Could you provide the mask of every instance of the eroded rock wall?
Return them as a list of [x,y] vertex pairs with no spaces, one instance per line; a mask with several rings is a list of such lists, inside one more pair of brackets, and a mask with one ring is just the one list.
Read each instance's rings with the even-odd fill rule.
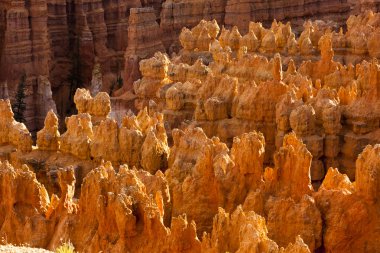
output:
[[[135,116],[131,111],[118,121],[112,118],[111,97],[102,90],[106,73],[99,72],[112,64],[112,51],[108,46],[117,47],[115,31],[109,37],[107,31],[111,24],[106,22],[102,1],[76,1],[78,29],[82,29],[88,48],[103,56],[94,60],[92,92],[79,88],[73,97],[78,113],[65,119],[65,132],[59,133],[59,120],[54,110],[48,110],[37,102],[46,115],[43,129],[37,133],[37,145],[33,145],[31,134],[24,124],[14,120],[10,100],[0,100],[0,237],[7,239],[6,243],[23,244],[54,250],[62,241],[71,241],[79,252],[339,252],[377,252],[379,248],[379,183],[380,179],[379,96],[378,34],[380,15],[372,12],[350,17],[347,22],[347,30],[333,31],[324,22],[306,22],[302,33],[297,37],[290,25],[275,21],[268,30],[259,23],[250,22],[247,33],[242,35],[237,27],[220,29],[217,21],[201,21],[196,27],[182,29],[179,40],[183,49],[172,56],[158,52],[151,58],[140,61],[141,79],[134,82],[135,107],[141,110]],[[142,44],[127,45],[136,52],[147,55],[164,47],[159,39],[150,41],[133,29],[140,26],[155,34],[161,34],[152,8],[133,9],[129,20],[135,24],[127,30],[134,32],[134,41]],[[48,80],[39,76],[38,98],[53,107]],[[13,2],[17,8],[30,7],[20,2]],[[1,94],[7,95],[7,84],[1,86]]]
[[[253,252],[313,252],[324,249],[336,252],[378,251],[378,217],[379,145],[367,146],[356,161],[356,180],[355,184],[337,170],[330,168],[318,192],[312,187],[313,145],[308,151],[308,142],[302,143],[303,136],[296,132],[310,130],[299,122],[295,131],[284,136],[281,145],[274,154],[274,167],[264,167],[266,148],[266,141],[262,133],[254,131],[235,137],[231,149],[217,137],[208,138],[202,129],[191,126],[184,130],[172,130],[173,146],[169,148],[161,114],[149,115],[146,108],[136,116],[125,116],[121,126],[108,117],[110,100],[108,96],[91,97],[88,91],[78,89],[76,98],[79,114],[67,118],[67,132],[60,134],[58,130],[58,120],[53,111],[49,112],[45,121],[45,126],[37,135],[37,146],[32,146],[30,134],[23,124],[14,121],[9,100],[0,101],[1,142],[0,173],[0,235],[7,238],[7,243],[22,244],[54,250],[61,242],[70,240],[79,252],[105,251],[162,252]],[[312,106],[301,106],[297,115],[303,115],[306,126],[314,125],[307,120],[313,115]],[[91,116],[104,116],[93,122]],[[278,72],[274,71],[274,76],[279,77]]]
[[[267,25],[274,19],[292,22],[295,31],[300,32],[305,19],[319,19],[336,21],[337,26],[342,25],[350,13],[359,13],[369,9],[378,10],[377,1],[332,1],[316,0],[307,2],[299,1],[250,1],[246,2],[221,0],[197,1],[160,1],[121,0],[117,1],[85,0],[81,1],[62,0],[56,1],[44,0],[42,1],[3,1],[0,5],[0,85],[9,87],[8,94],[12,99],[22,75],[26,73],[28,90],[27,99],[28,109],[25,113],[27,124],[33,133],[42,128],[43,119],[50,107],[45,110],[38,109],[39,97],[35,94],[41,77],[50,81],[58,113],[62,117],[72,113],[73,103],[72,98],[76,89],[83,86],[88,87],[92,78],[92,70],[96,64],[100,64],[103,75],[103,86],[101,91],[113,92],[116,81],[124,76],[124,89],[114,94],[118,96],[133,87],[132,83],[142,76],[138,69],[139,59],[152,56],[155,51],[177,52],[180,48],[178,37],[182,28],[195,26],[202,19],[211,20],[215,19],[219,24],[231,28],[236,25],[244,35],[249,31],[248,22],[259,21]],[[126,47],[140,51],[131,53]],[[144,34],[140,39],[135,34]],[[144,7],[139,12],[134,9]],[[359,42],[356,46],[363,47]],[[36,122],[33,118],[40,118]],[[2,98],[7,97],[1,94]]]
[[216,21],[203,21],[191,29],[184,28],[179,38],[183,48],[179,54],[171,58],[164,54],[156,54],[153,58],[141,61],[140,66],[143,77],[134,84],[135,92],[138,97],[135,101],[138,108],[146,105],[152,110],[163,112],[169,137],[173,128],[201,127],[208,137],[216,136],[232,147],[233,138],[246,132],[259,131],[263,133],[266,143],[265,164],[273,164],[273,154],[281,147],[284,136],[292,130],[306,144],[313,157],[311,163],[311,177],[316,187],[320,184],[330,166],[338,167],[353,180],[355,176],[355,160],[366,144],[376,144],[379,140],[378,130],[379,124],[377,108],[378,98],[377,80],[378,64],[376,58],[376,49],[378,44],[375,40],[379,17],[377,13],[367,12],[361,15],[351,16],[347,21],[348,31],[332,32],[326,23],[307,22],[300,36],[296,37],[289,23],[285,24],[274,21],[270,29],[264,28],[261,23],[250,22],[248,34],[242,36],[236,26],[232,30],[220,29]]

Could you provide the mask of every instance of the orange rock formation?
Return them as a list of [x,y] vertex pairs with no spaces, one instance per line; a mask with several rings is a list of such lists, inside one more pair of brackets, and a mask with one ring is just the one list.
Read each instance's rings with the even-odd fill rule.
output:
[[[123,75],[124,79],[124,87],[113,94],[118,96],[133,87],[133,82],[141,76],[137,64],[142,58],[151,57],[156,51],[177,52],[179,48],[178,36],[183,27],[193,27],[202,20],[215,20],[229,28],[236,26],[245,34],[249,31],[248,25],[249,21],[259,21],[269,26],[273,19],[284,22],[291,21],[297,32],[301,30],[305,18],[330,20],[329,25],[342,26],[350,14],[356,14],[366,10],[379,11],[379,4],[373,0],[350,1],[328,0],[313,0],[306,2],[297,0],[291,2],[275,0],[268,1],[256,0],[239,1],[235,0],[152,0],[148,1],[136,0],[124,0],[112,1],[90,0],[75,1],[69,0],[46,0],[25,2],[20,0],[3,0],[0,5],[0,98],[14,97],[21,75],[26,74],[28,91],[27,98],[28,109],[25,113],[27,126],[34,133],[43,128],[43,120],[49,110],[56,104],[58,115],[63,118],[70,113],[73,106],[71,98],[77,87],[89,87],[92,79],[92,71],[95,66],[100,66],[102,83],[99,90],[109,92],[114,82]],[[369,51],[366,47],[377,43],[378,31],[367,29],[355,29],[348,40],[337,38],[337,46],[351,44],[355,54],[366,54],[367,51],[372,56],[378,55],[378,49],[372,45]],[[292,35],[288,38],[286,30],[266,34],[256,35],[258,40],[265,39],[261,49],[268,50],[276,45],[273,43],[274,36],[282,36],[276,46],[283,47],[286,43],[294,53],[298,45],[304,55],[310,54],[311,45],[316,43],[314,35],[320,32],[311,27],[310,33],[311,37],[296,45]],[[248,50],[259,46],[253,38],[248,46]],[[48,83],[50,87],[45,90],[39,88]],[[49,106],[44,102],[47,97],[50,101]]]
[[[73,98],[79,113],[65,119],[66,130],[61,134],[58,129],[59,121],[53,110],[47,113],[44,128],[38,132],[36,146],[26,126],[14,120],[9,100],[0,100],[0,235],[7,243],[22,244],[53,250],[62,242],[70,240],[78,252],[279,252],[325,252],[379,252],[380,194],[379,76],[380,66],[375,58],[377,43],[375,38],[380,16],[371,12],[347,20],[347,31],[333,32],[326,23],[306,22],[301,36],[297,38],[290,25],[275,21],[268,30],[259,23],[250,22],[247,34],[241,35],[237,27],[220,29],[216,21],[202,21],[192,29],[184,28],[179,37],[183,50],[171,57],[159,51],[139,64],[142,78],[134,82],[135,107],[141,110],[136,116],[130,111],[119,122],[112,117],[111,99],[107,93],[95,91],[94,98],[87,89],[78,89]],[[97,50],[104,50],[106,35],[97,37]],[[152,9],[134,12],[147,14],[147,22],[152,23]],[[102,23],[89,23],[93,29],[104,30]],[[156,21],[149,29],[157,30]],[[149,41],[154,48],[158,41]]]

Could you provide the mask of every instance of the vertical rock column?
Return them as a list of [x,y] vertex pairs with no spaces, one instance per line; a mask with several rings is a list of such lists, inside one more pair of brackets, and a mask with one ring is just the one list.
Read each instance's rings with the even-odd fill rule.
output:
[[66,0],[57,0],[53,1],[47,1],[48,13],[48,18],[47,22],[49,35],[51,44],[51,55],[50,72],[49,79],[52,84],[52,88],[59,94],[57,97],[57,101],[62,98],[62,99],[67,97],[63,95],[63,90],[68,82],[68,78],[70,75],[71,69],[72,67],[70,61],[71,59],[68,53],[70,48],[69,33],[70,27],[68,10],[70,6]]
[[50,97],[51,105],[43,105],[50,107],[49,109],[55,108],[55,104],[51,99],[51,91],[50,89],[41,96],[38,95],[40,79],[47,79],[49,75],[50,51],[50,47],[47,22],[48,15],[46,1],[40,0],[31,0],[29,1],[3,1],[0,5],[0,11],[4,21],[1,25],[3,29],[1,32],[0,41],[2,44],[0,56],[0,83],[7,83],[7,89],[9,89],[9,97],[13,98],[15,94],[22,75],[26,74],[25,89],[25,93],[26,97],[24,101],[27,105],[24,114],[26,124],[31,132],[35,132],[39,128],[43,126],[43,120],[38,122],[38,118],[44,118],[47,111],[40,107],[42,98]]
[[322,114],[323,126],[325,130],[326,135],[324,139],[324,152],[326,168],[331,167],[335,167],[333,168],[339,167],[339,163],[337,160],[341,147],[339,133],[342,127],[340,122],[341,120],[341,113],[338,107],[330,107],[324,109]]
[[29,13],[25,6],[24,1],[12,1],[2,1],[0,4],[0,12],[4,21],[3,26],[4,30],[1,30],[2,37],[1,35],[2,46],[0,56],[0,82],[8,80],[9,89],[14,92],[16,89],[15,85],[24,72],[28,73],[32,72],[32,41],[30,40],[31,30],[28,17],[29,17]]
[[291,127],[295,132],[300,139],[305,143],[312,156],[310,171],[311,181],[317,181],[322,180],[324,176],[324,167],[322,162],[320,159],[323,154],[323,137],[319,136],[315,125],[316,119],[315,112],[314,108],[310,105],[302,105],[297,108],[291,112],[290,117],[290,123]]
[[141,74],[139,70],[139,61],[145,58],[152,57],[156,51],[164,52],[165,49],[161,41],[162,35],[157,22],[155,12],[153,8],[132,8],[130,11],[128,34],[128,45],[124,57],[125,61],[124,70],[124,83],[122,88],[114,93],[116,95],[120,95],[127,91],[132,89],[133,82],[140,78]]
[[138,0],[117,0],[111,1],[103,0],[105,21],[107,28],[108,33],[107,40],[107,46],[117,51],[124,51],[128,44],[128,23],[130,11],[129,12],[130,8],[136,8],[141,7],[141,2]]

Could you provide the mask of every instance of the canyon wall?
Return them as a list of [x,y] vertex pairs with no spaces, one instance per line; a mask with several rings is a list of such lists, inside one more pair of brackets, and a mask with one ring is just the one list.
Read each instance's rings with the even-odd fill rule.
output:
[[[48,80],[51,84],[52,93],[59,115],[63,117],[72,113],[74,106],[72,98],[77,87],[89,87],[92,77],[92,71],[95,65],[99,63],[102,74],[102,91],[110,92],[118,89],[113,87],[122,76],[124,80],[123,89],[114,95],[119,96],[126,90],[131,90],[133,82],[141,76],[137,68],[139,59],[152,56],[152,53],[138,53],[133,51],[138,47],[141,52],[156,51],[177,52],[180,48],[178,36],[182,28],[195,26],[202,19],[210,20],[214,19],[220,24],[230,28],[235,24],[243,34],[247,32],[249,21],[259,21],[267,25],[274,19],[292,22],[296,32],[301,30],[304,19],[327,19],[335,21],[337,25],[342,25],[350,13],[356,13],[369,9],[378,10],[377,1],[328,1],[318,0],[306,2],[266,1],[249,1],[243,2],[228,0],[190,1],[186,0],[176,1],[144,1],[136,0],[132,1],[122,0],[118,1],[86,0],[79,1],[69,0],[49,1],[9,1],[0,2],[0,85],[12,100],[23,73],[27,75],[27,101],[28,109],[25,113],[27,126],[34,132],[42,127],[42,119],[52,107],[40,108],[38,91],[39,79]],[[135,34],[143,34],[147,37],[137,38]],[[144,8],[139,11],[130,11],[134,8]],[[8,96],[0,94],[4,98]]]

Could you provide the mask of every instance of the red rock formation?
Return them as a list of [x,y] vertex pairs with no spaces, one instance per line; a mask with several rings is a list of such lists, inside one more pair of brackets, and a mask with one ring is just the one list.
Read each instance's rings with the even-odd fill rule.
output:
[[[114,95],[118,96],[127,90],[131,90],[133,82],[139,78],[138,63],[140,59],[151,56],[156,50],[172,52],[179,50],[178,35],[182,28],[194,26],[202,19],[214,20],[229,27],[237,25],[244,36],[248,30],[248,23],[255,20],[267,23],[273,19],[291,21],[300,29],[305,17],[329,19],[333,19],[341,25],[350,12],[354,13],[366,9],[377,10],[378,6],[375,1],[351,1],[345,2],[316,0],[309,3],[300,2],[290,3],[283,1],[256,2],[220,1],[170,1],[155,0],[151,1],[128,0],[109,1],[91,0],[73,1],[63,0],[53,1],[47,0],[26,2],[9,0],[1,2],[0,43],[0,86],[7,82],[10,97],[13,98],[17,84],[24,71],[27,75],[29,94],[27,99],[28,109],[26,113],[28,127],[33,133],[42,127],[43,119],[50,108],[40,111],[35,92],[40,75],[51,82],[54,99],[57,105],[59,115],[64,117],[74,104],[65,102],[71,99],[76,88],[89,85],[94,64],[100,63],[103,76],[103,91],[108,91],[117,78],[124,72],[124,88]],[[350,44],[355,55],[368,52],[372,57],[377,55],[376,46],[371,46],[376,40],[377,33],[372,29],[352,29],[351,23],[347,25],[350,31],[347,40],[338,33],[334,41],[339,45]],[[315,47],[318,40],[316,34],[322,33],[314,24],[310,32],[311,38],[299,43],[303,55],[308,56],[311,51],[311,43]],[[287,43],[291,52],[297,50],[291,35],[288,39],[287,29],[279,29],[283,31],[275,33],[277,47],[282,47]],[[257,39],[264,39],[263,50],[269,50],[266,46],[271,45],[272,33],[259,35]],[[142,7],[146,10],[131,14],[141,18],[130,17],[130,9]],[[356,62],[360,57],[349,57],[350,61]],[[252,41],[246,37],[251,44],[248,50],[252,50]],[[132,51],[124,50],[129,46]],[[367,38],[361,39],[363,33]],[[158,23],[162,32],[158,31]],[[137,34],[144,35],[140,39]],[[35,122],[32,118],[40,118]]]
[[[285,134],[293,130],[305,143],[313,156],[311,174],[314,185],[318,186],[330,166],[338,166],[353,179],[354,175],[354,161],[366,144],[375,144],[379,139],[376,131],[378,114],[375,108],[370,113],[365,109],[377,104],[377,62],[364,62],[359,64],[346,66],[334,60],[334,46],[339,53],[337,59],[356,62],[361,56],[351,44],[342,41],[356,41],[355,31],[365,30],[364,40],[368,40],[370,31],[377,29],[378,14],[368,13],[348,19],[348,32],[333,33],[317,22],[306,22],[304,31],[298,39],[292,32],[290,25],[274,22],[270,29],[265,29],[258,23],[250,23],[250,33],[242,37],[236,28],[230,31],[223,28],[219,38],[215,37],[219,28],[215,22],[202,22],[191,30],[184,28],[179,38],[184,48],[179,55],[171,58],[161,55],[141,62],[141,69],[144,73],[143,78],[135,83],[135,91],[139,98],[136,101],[137,108],[152,104],[155,110],[162,111],[167,121],[168,133],[175,127],[184,128],[189,125],[202,127],[208,136],[217,136],[230,146],[234,137],[253,130],[260,131],[264,134],[266,141],[266,163],[271,163],[273,153],[280,148]],[[276,56],[269,60],[263,56],[274,52],[280,52],[284,57]],[[376,42],[365,44],[364,50],[369,51],[375,50]],[[282,69],[286,63],[289,67],[285,73]],[[160,74],[153,74],[158,66]],[[203,60],[209,63],[208,67],[202,63]],[[308,56],[314,60],[304,61]]]
[[179,33],[183,27],[192,27],[196,25],[203,19],[207,20],[211,20],[215,19],[219,24],[223,23],[224,18],[225,6],[225,0],[220,1],[218,0],[203,1],[199,0],[195,1],[187,0],[178,1],[168,0],[163,3],[162,7],[161,16],[161,22],[160,26],[166,36],[165,36],[163,41],[166,48],[173,47],[174,50],[176,46],[172,46],[171,43],[176,40]]
[[140,60],[153,56],[158,51],[164,52],[165,50],[161,40],[162,38],[162,34],[156,21],[154,9],[149,7],[145,8],[133,8],[130,12],[128,34],[128,46],[125,52],[124,59],[125,59],[124,72],[124,81],[123,86],[120,90],[116,91],[116,95],[120,95],[124,92],[130,90],[133,86],[133,82],[140,78],[141,74],[138,68]]
[[[125,117],[121,128],[114,121],[106,117],[93,127],[90,114],[84,113],[72,116],[67,121],[67,132],[59,136],[57,119],[51,111],[47,116],[45,127],[38,135],[38,147],[31,147],[30,138],[18,138],[27,134],[13,119],[9,101],[2,101],[0,121],[5,123],[1,135],[0,192],[0,235],[6,236],[9,243],[27,243],[32,246],[53,249],[59,245],[61,240],[71,240],[78,251],[201,252],[251,252],[257,249],[274,252],[313,252],[318,249],[338,252],[377,251],[378,172],[379,146],[368,146],[359,157],[356,163],[356,183],[352,184],[347,177],[330,168],[318,192],[313,191],[310,174],[313,167],[313,158],[307,147],[310,132],[316,124],[311,105],[297,106],[290,114],[290,125],[296,132],[284,136],[282,145],[274,155],[274,168],[263,168],[265,149],[263,133],[251,132],[234,138],[231,150],[216,137],[209,139],[199,127],[173,131],[174,146],[168,149],[161,115],[150,116],[146,109],[137,116]],[[83,96],[83,91],[79,90],[76,99],[80,111],[96,114],[103,109],[104,100]],[[124,162],[146,170],[129,169],[127,164],[116,166]],[[321,115],[335,115],[331,106]],[[317,116],[320,100],[313,104]],[[281,78],[278,71],[272,71],[277,80]],[[327,124],[325,130],[331,133],[331,124]],[[205,231],[201,241],[196,235]],[[323,116],[329,123],[334,117]],[[306,139],[306,146],[297,136]],[[156,169],[166,170],[165,174]]]
[[211,252],[256,252],[260,251],[269,252],[302,252],[306,253],[310,252],[307,246],[300,237],[297,237],[294,244],[290,243],[285,249],[278,246],[275,241],[272,241],[268,236],[268,232],[265,223],[265,219],[259,215],[253,212],[244,213],[240,205],[231,215],[227,213],[222,209],[219,209],[218,214],[214,217],[212,235],[204,234],[202,242],[202,252],[206,253]]
[[[123,94],[122,98],[136,95],[135,107],[142,109],[136,116],[130,112],[122,118],[112,119],[110,95],[100,91],[105,88],[114,64],[118,37],[112,24],[106,21],[106,9],[115,10],[115,6],[125,6],[122,2],[76,1],[74,34],[80,32],[78,50],[89,66],[94,63],[92,79],[93,98],[88,90],[78,89],[73,97],[78,113],[65,119],[66,131],[61,135],[58,130],[59,121],[52,109],[47,113],[48,107],[53,107],[47,75],[28,76],[28,83],[37,80],[27,91],[35,106],[25,116],[40,115],[34,119],[40,123],[46,112],[45,127],[37,133],[37,146],[33,146],[31,135],[24,124],[14,121],[9,100],[0,100],[0,237],[6,237],[9,243],[24,243],[53,250],[63,241],[71,240],[78,251],[144,252],[375,252],[379,250],[378,231],[380,146],[379,123],[379,65],[377,60],[365,61],[368,56],[378,56],[378,34],[380,15],[370,12],[351,17],[347,22],[347,31],[332,32],[324,22],[306,22],[299,38],[293,33],[290,25],[275,21],[268,30],[259,23],[250,22],[247,34],[242,35],[236,26],[230,30],[223,28],[221,32],[216,21],[203,21],[191,29],[184,28],[179,37],[183,50],[171,57],[159,52],[139,63],[142,77],[134,83],[134,93]],[[161,39],[149,40],[137,31],[141,28],[160,34],[153,8],[132,9],[128,36],[135,42],[127,46],[132,55],[150,55],[156,47],[163,49]],[[32,6],[16,2],[18,9],[43,10],[39,2]],[[32,54],[40,41],[33,33],[30,29]],[[7,83],[1,83],[0,93],[7,97]],[[125,29],[125,18],[121,15],[121,24]],[[55,6],[60,9],[64,4],[58,1]]]
[[[51,201],[43,185],[36,180],[35,175],[25,166],[21,169],[14,169],[8,162],[0,163],[0,192],[2,196],[8,196],[6,201],[3,197],[1,204],[0,235],[7,237],[7,242],[18,243],[27,243],[31,246],[55,249],[60,243],[60,239],[66,239],[72,241],[78,251],[89,252],[104,250],[118,251],[161,252],[192,252],[200,250],[200,243],[196,236],[194,224],[188,224],[185,217],[173,218],[171,230],[163,225],[163,218],[167,202],[163,202],[163,193],[158,188],[151,184],[144,184],[142,180],[147,182],[146,177],[134,170],[130,170],[125,166],[120,168],[117,174],[110,163],[102,165],[88,174],[82,186],[82,192],[78,203],[73,199],[75,187],[75,177],[72,169],[61,170],[58,175],[61,192],[61,198],[53,195]],[[111,240],[115,243],[110,244],[103,242]],[[160,240],[146,240],[149,238],[155,238]],[[147,194],[152,192],[155,197]],[[14,229],[18,227],[25,227],[22,229]],[[165,186],[164,181],[161,188]],[[140,174],[143,179],[139,179]]]
[[304,1],[291,1],[293,2],[279,0],[275,1],[247,1],[243,3],[235,0],[228,0],[226,6],[225,23],[227,26],[231,26],[235,25],[239,27],[239,29],[246,33],[247,23],[250,21],[256,21],[270,24],[274,19],[283,21],[291,20],[293,24],[300,26],[302,25],[306,17],[313,17],[313,19],[330,20],[338,21],[342,25],[350,11],[350,3],[338,1],[316,0],[305,3]]
[[[43,122],[39,121],[40,117],[44,118],[47,111],[55,107],[54,103],[45,111],[40,109],[42,98],[38,98],[34,91],[43,84],[41,84],[49,74],[49,69],[48,65],[50,58],[50,50],[48,37],[47,16],[47,5],[45,1],[32,1],[28,2],[22,1],[3,1],[0,5],[1,18],[3,21],[0,43],[1,50],[0,59],[0,82],[8,82],[9,95],[13,98],[16,92],[18,84],[23,74],[27,75],[26,86],[27,91],[25,102],[29,105],[24,113],[27,125],[32,132],[42,126]],[[42,96],[51,96],[48,90],[40,90],[46,92]]]
[[32,141],[31,134],[23,123],[16,122],[13,118],[13,113],[11,109],[10,101],[0,99],[0,111],[1,123],[0,138],[1,144],[11,144],[17,147],[18,150],[22,152],[28,152],[32,150]]
[[[21,244],[27,241],[31,247],[46,247],[48,242],[48,238],[52,233],[52,227],[50,222],[44,218],[44,214],[49,207],[50,203],[49,197],[47,192],[43,185],[38,182],[34,173],[29,170],[26,165],[21,169],[14,169],[7,161],[0,164],[1,200],[1,215],[0,222],[1,226],[0,233],[2,237],[10,239],[15,244]],[[33,217],[35,219],[29,219]]]

